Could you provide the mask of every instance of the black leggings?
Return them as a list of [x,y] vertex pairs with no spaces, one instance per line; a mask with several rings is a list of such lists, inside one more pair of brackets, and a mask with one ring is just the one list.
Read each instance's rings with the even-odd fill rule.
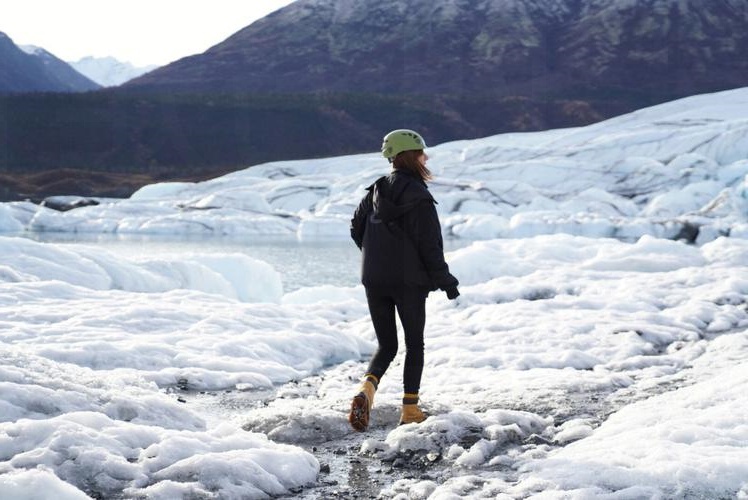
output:
[[368,372],[381,379],[398,351],[398,343],[395,313],[396,309],[403,326],[406,350],[403,379],[405,393],[418,393],[424,364],[424,346],[425,304],[428,290],[420,288],[404,287],[390,289],[366,287],[366,293],[370,314],[378,342],[378,348],[369,365]]

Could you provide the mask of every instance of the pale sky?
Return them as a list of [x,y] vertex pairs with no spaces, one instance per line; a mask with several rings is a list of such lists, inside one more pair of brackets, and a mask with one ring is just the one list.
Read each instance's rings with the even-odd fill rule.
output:
[[183,57],[203,52],[254,21],[292,2],[292,0],[3,0],[0,4],[0,32],[4,32],[18,45],[36,45],[67,61],[75,61],[86,56],[111,56],[138,66],[153,64],[163,65]]

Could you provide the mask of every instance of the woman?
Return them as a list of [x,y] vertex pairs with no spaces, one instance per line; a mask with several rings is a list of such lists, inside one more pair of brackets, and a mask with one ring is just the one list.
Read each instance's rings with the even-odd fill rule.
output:
[[371,360],[359,391],[352,401],[349,421],[354,430],[363,431],[368,427],[370,412],[378,384],[397,353],[398,345],[395,312],[399,316],[404,332],[406,351],[403,380],[404,392],[400,424],[421,422],[426,418],[418,406],[419,390],[424,361],[425,302],[429,292],[438,289],[444,290],[450,300],[458,297],[458,281],[450,272],[444,258],[441,230],[435,206],[436,202],[429,192],[426,183],[432,176],[426,165],[428,157],[424,151],[426,146],[422,137],[414,131],[401,129],[392,131],[383,138],[382,154],[393,166],[392,172],[378,180],[368,188],[351,221],[351,236],[362,252],[362,282],[365,287],[370,314],[378,342],[378,348]]

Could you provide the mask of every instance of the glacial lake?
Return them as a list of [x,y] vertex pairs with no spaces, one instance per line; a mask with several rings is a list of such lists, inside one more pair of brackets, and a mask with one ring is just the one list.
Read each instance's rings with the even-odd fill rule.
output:
[[[125,235],[90,233],[29,233],[22,236],[41,242],[99,247],[122,258],[154,257],[180,254],[211,253],[241,253],[270,264],[280,274],[285,294],[303,287],[327,285],[351,287],[360,284],[360,252],[353,242],[348,238],[307,241],[300,241],[295,238],[271,237],[249,237],[245,238],[206,236]],[[461,240],[446,240],[445,252],[466,246],[471,242]]]
[[360,252],[352,241],[343,239],[307,242],[301,242],[295,238],[254,237],[249,238],[202,236],[169,236],[69,233],[35,233],[24,236],[41,242],[99,247],[111,253],[128,258],[171,256],[182,254],[217,254],[240,253],[268,263],[281,275],[285,293],[309,286],[329,285],[350,287],[359,284]]

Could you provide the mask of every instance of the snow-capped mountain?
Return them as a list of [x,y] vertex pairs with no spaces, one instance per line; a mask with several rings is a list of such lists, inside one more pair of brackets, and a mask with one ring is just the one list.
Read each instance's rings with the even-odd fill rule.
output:
[[117,86],[151,71],[157,68],[157,65],[139,66],[135,66],[128,62],[120,61],[113,57],[96,57],[88,56],[76,61],[70,61],[69,64],[79,72],[99,84],[105,87]]
[[85,77],[63,61],[44,49],[33,46],[18,47],[5,33],[0,33],[0,92],[80,92],[98,89],[99,85]]
[[68,63],[57,57],[45,49],[34,45],[20,45],[19,48],[27,54],[37,59],[42,65],[51,77],[58,80],[64,85],[80,90],[93,90],[99,88],[99,84],[77,70]]

